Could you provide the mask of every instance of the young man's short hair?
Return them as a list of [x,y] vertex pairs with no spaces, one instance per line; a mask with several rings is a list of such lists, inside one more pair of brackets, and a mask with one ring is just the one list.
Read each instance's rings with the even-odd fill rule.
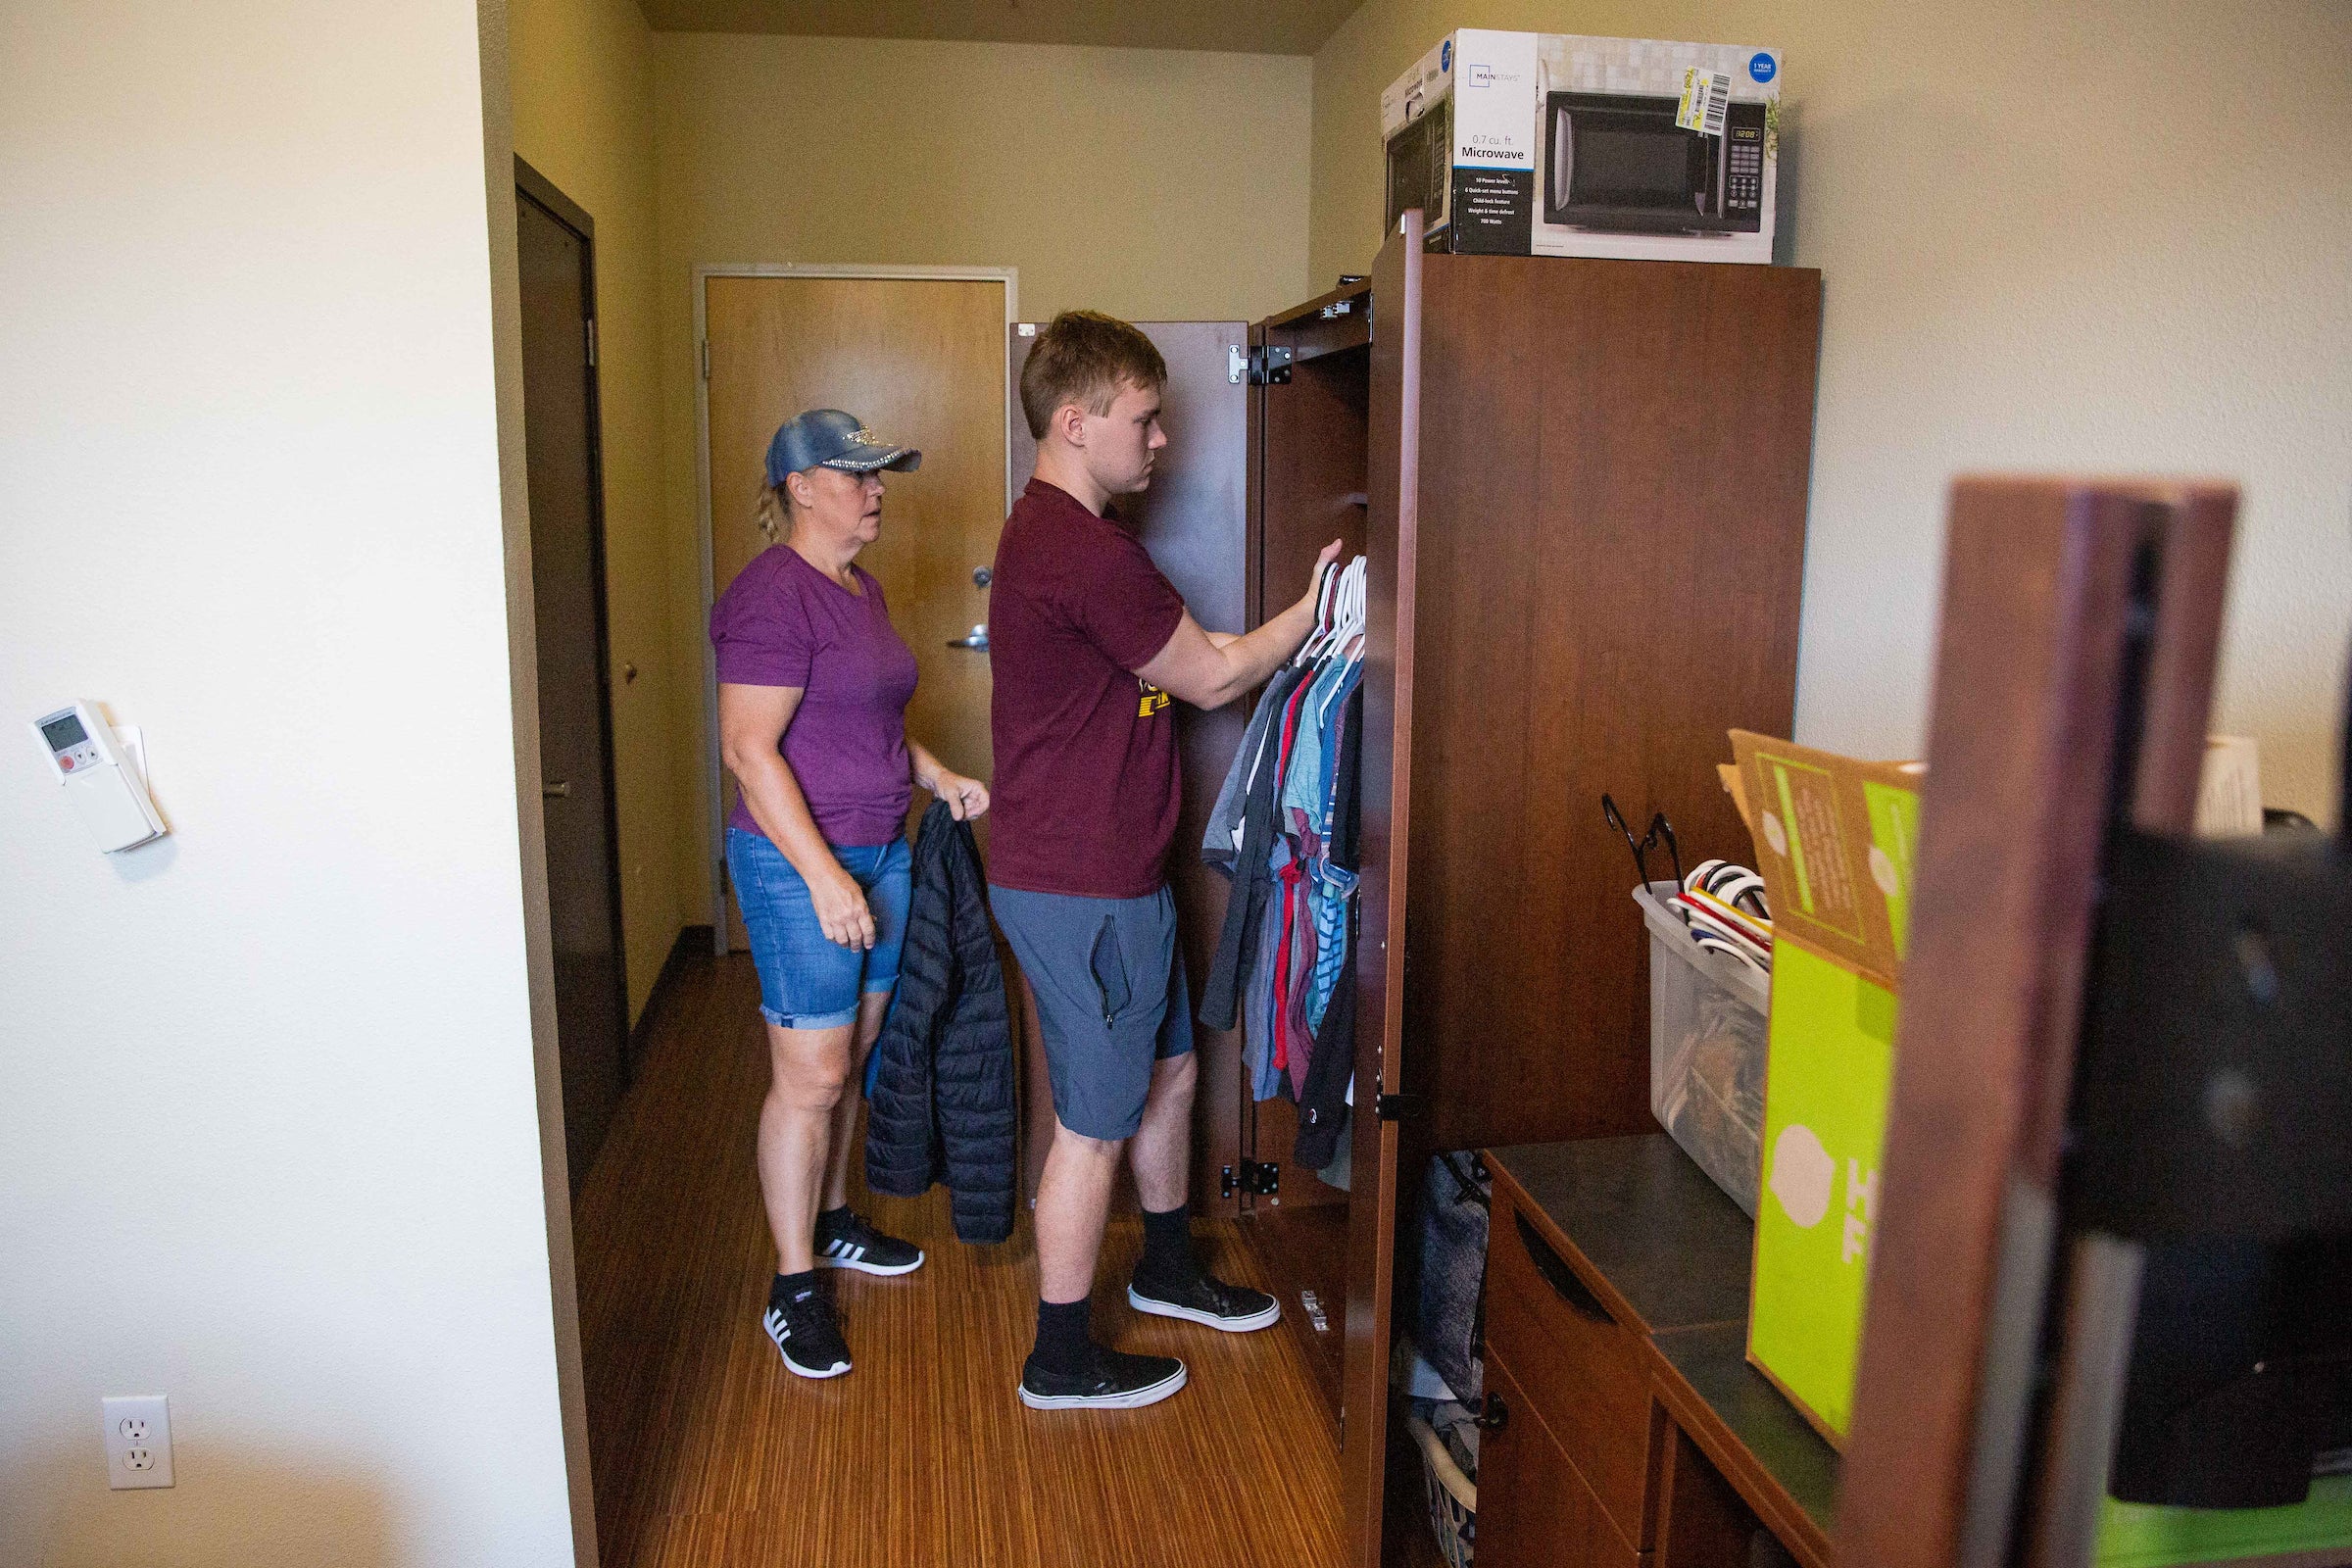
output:
[[1021,372],[1019,388],[1023,410],[1032,437],[1043,440],[1054,410],[1071,403],[1096,416],[1106,415],[1124,385],[1155,390],[1166,383],[1164,357],[1144,333],[1130,323],[1098,312],[1081,310],[1059,313],[1039,334]]

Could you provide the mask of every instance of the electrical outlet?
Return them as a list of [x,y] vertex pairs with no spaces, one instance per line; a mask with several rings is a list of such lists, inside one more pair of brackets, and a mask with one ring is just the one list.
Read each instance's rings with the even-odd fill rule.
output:
[[109,1484],[112,1489],[169,1488],[174,1486],[167,1396],[106,1397],[102,1401],[102,1420],[108,1463]]

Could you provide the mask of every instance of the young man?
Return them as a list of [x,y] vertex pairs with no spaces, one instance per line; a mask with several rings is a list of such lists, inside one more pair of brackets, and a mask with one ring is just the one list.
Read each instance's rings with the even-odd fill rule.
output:
[[1166,367],[1152,343],[1132,325],[1089,311],[1058,316],[1037,339],[1020,378],[1022,409],[1039,446],[1035,475],[1008,516],[995,562],[991,607],[995,826],[991,849],[991,903],[1037,999],[1057,1120],[1035,1208],[1041,1294],[1036,1347],[1024,1368],[1018,1395],[1032,1408],[1142,1406],[1175,1394],[1187,1377],[1180,1359],[1112,1352],[1090,1337],[1087,1305],[1118,1160],[1126,1150],[1144,1209],[1145,1250],[1127,1294],[1135,1308],[1233,1332],[1262,1328],[1280,1317],[1272,1298],[1210,1278],[1192,1251],[1187,1199],[1195,1064],[1190,1004],[1164,871],[1180,805],[1172,698],[1212,710],[1257,687],[1303,641],[1313,622],[1313,584],[1305,597],[1244,637],[1203,631],[1110,503],[1145,489],[1166,437],[1157,422]]

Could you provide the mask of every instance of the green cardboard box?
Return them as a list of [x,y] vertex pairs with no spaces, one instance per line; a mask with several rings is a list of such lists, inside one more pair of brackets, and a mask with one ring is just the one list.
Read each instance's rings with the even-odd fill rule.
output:
[[1877,1217],[1878,1177],[1891,1078],[1894,996],[1857,971],[1776,937],[1757,1226],[1752,1277],[1748,1357],[1835,1446],[1848,1429],[1861,1335],[1871,1228]]
[[[1918,828],[1917,764],[1864,762],[1734,731],[1737,769],[1728,781],[1749,826],[1775,916],[1775,956],[1768,1052],[1762,1169],[1751,1290],[1749,1358],[1836,1446],[1848,1429],[1866,1301],[1867,1267],[1890,1088],[1900,962],[1906,946],[1913,853]],[[2098,1568],[2175,1568],[2191,1564],[2341,1552],[2352,1562],[2352,1476],[2319,1480],[2302,1505],[2255,1510],[2191,1510],[2104,1501],[2095,1558]],[[2205,833],[2245,830],[2229,822],[2199,820]]]
[[1835,1446],[1849,1424],[1889,1091],[1901,955],[1906,941],[1918,806],[1916,765],[1857,760],[1743,732],[1733,732],[1740,794],[1773,908],[1775,949],[1748,1357]]

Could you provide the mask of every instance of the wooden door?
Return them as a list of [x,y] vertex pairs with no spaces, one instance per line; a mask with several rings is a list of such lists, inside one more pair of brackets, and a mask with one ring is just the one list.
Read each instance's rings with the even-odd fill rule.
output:
[[526,441],[546,863],[568,1177],[575,1194],[600,1149],[626,1084],[628,1026],[616,844],[593,324],[592,223],[536,172],[518,168],[517,213]]
[[[895,626],[916,656],[919,686],[906,713],[907,730],[956,770],[986,780],[991,774],[989,665],[983,651],[950,645],[986,618],[986,592],[973,575],[992,562],[1004,509],[1006,424],[1002,364],[1006,285],[997,280],[712,276],[706,283],[711,584],[719,592],[765,544],[753,520],[768,442],[777,426],[805,409],[829,406],[851,412],[889,441],[916,446],[924,455],[918,471],[888,474],[881,535],[858,563],[883,583]],[[739,914],[728,900],[728,948],[745,946]],[[731,810],[736,787],[722,774],[724,805]],[[724,882],[723,843],[711,847]],[[912,813],[928,805],[918,792]]]
[[[1430,521],[1420,559],[1418,777],[1435,809],[1414,820],[1413,984],[1404,1017],[1430,1148],[1453,1150],[1649,1131],[1647,934],[1629,898],[1635,867],[1598,806],[1605,791],[1639,823],[1664,809],[1677,833],[1683,863],[1750,857],[1747,834],[1716,775],[1733,727],[1785,736],[1792,722],[1821,294],[1820,275],[1806,269],[1611,260],[1434,255],[1427,262],[1422,510]],[[1694,396],[1690,367],[1707,368]]]
[[[1247,512],[1248,386],[1229,368],[1249,340],[1246,322],[1137,322],[1168,363],[1161,422],[1169,435],[1149,489],[1119,503],[1152,558],[1204,628],[1238,633],[1249,627],[1249,528]],[[1199,858],[1206,820],[1247,723],[1249,704],[1237,703],[1209,713],[1180,703],[1176,710],[1183,802],[1169,875],[1179,918],[1179,937],[1196,1007],[1196,1047],[1200,1063],[1193,1150],[1192,1201],[1200,1213],[1234,1213],[1239,1195],[1224,1192],[1222,1175],[1243,1157],[1240,1113],[1244,1094],[1238,1034],[1198,1024],[1198,1004],[1222,925],[1227,883]],[[1028,1008],[1026,1124],[1034,1129],[1052,1126],[1052,1099],[1033,1008]],[[1023,418],[1015,417],[1012,442],[1014,483],[1023,485],[1034,468],[1036,446]],[[1008,336],[1007,385],[1014,389],[1034,339],[1034,323],[1021,323]],[[1026,1141],[1025,1192],[1033,1195],[1051,1140],[1033,1136]]]
[[1378,256],[1373,275],[1367,555],[1367,631],[1362,693],[1361,861],[1354,971],[1358,992],[1344,1359],[1342,1480],[1349,1561],[1356,1568],[1376,1568],[1382,1562],[1388,1459],[1390,1332],[1397,1209],[1398,1125],[1380,1113],[1382,1098],[1401,1091],[1414,709],[1414,663],[1422,379],[1422,254],[1419,210],[1408,211]]

